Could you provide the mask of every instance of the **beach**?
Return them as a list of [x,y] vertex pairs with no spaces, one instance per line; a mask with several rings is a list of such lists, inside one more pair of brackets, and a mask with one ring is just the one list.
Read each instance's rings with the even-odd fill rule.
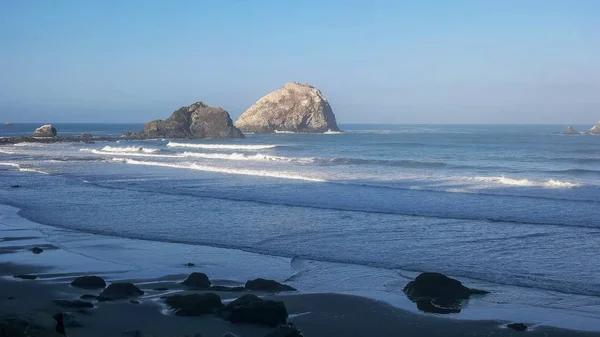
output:
[[[0,205],[1,243],[0,313],[4,317],[27,317],[35,322],[42,321],[39,317],[50,316],[60,312],[71,313],[83,327],[67,327],[68,336],[126,336],[126,332],[139,331],[152,336],[181,336],[200,333],[204,336],[220,336],[228,331],[241,336],[265,336],[275,328],[246,324],[232,324],[214,315],[204,315],[196,317],[176,317],[164,303],[162,296],[206,292],[190,290],[180,283],[188,276],[183,271],[201,271],[214,269],[214,255],[192,256],[195,266],[187,267],[190,256],[176,258],[171,254],[172,272],[178,269],[181,273],[171,273],[167,270],[137,270],[133,267],[127,268],[127,261],[140,252],[133,249],[135,242],[119,246],[119,239],[111,240],[105,237],[63,230],[58,230],[83,242],[96,242],[97,247],[86,250],[89,255],[63,249],[48,242],[43,226],[19,217],[15,208]],[[289,314],[288,321],[300,329],[305,336],[456,336],[513,336],[523,334],[506,328],[507,322],[490,320],[484,321],[462,320],[404,311],[384,302],[357,296],[329,293],[307,293],[297,292],[277,294],[258,292],[260,297],[284,302]],[[137,299],[139,304],[130,303],[128,299],[106,302],[91,301],[95,306],[84,313],[54,305],[53,300],[61,299],[74,300],[93,291],[73,287],[69,284],[75,277],[94,274],[104,277],[109,282],[131,281],[146,292]],[[600,334],[592,332],[580,332],[542,326],[537,326],[525,334],[532,336],[596,336]],[[110,262],[110,258],[103,259],[99,252],[110,250],[125,263],[118,265]],[[244,284],[238,280],[210,279],[215,284],[233,286]],[[232,292],[216,292],[225,303],[240,296]],[[257,270],[248,273],[248,278],[269,274],[269,270]],[[37,275],[36,280],[25,280],[12,277],[21,274]],[[42,254],[33,254],[30,250],[33,246],[43,248]],[[138,248],[152,254],[141,240]],[[180,250],[175,243],[174,251]]]

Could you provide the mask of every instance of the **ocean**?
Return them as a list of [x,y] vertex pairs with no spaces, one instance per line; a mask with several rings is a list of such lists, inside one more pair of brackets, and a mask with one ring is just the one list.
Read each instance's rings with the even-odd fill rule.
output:
[[[401,291],[408,280],[423,271],[442,272],[493,293],[473,301],[456,317],[473,318],[529,317],[532,321],[570,327],[590,328],[600,321],[600,136],[560,136],[561,125],[341,125],[343,133],[249,135],[243,140],[153,140],[112,142],[8,145],[0,147],[0,203],[20,208],[20,215],[37,223],[84,232],[140,240],[225,248],[289,259],[290,279],[299,290],[342,292],[374,297],[401,306],[408,306]],[[141,130],[142,124],[55,124],[60,135],[75,135],[88,132],[98,136],[117,136],[128,130]],[[29,135],[38,124],[0,125],[0,136]],[[244,258],[229,263],[245,264]],[[16,184],[23,186],[17,190],[9,187]],[[573,126],[584,131],[587,126]]]

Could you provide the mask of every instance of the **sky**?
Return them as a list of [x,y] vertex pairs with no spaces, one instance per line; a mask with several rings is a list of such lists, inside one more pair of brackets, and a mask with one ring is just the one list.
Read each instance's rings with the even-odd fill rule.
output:
[[174,110],[200,100],[212,105],[225,107],[234,119],[264,95],[291,81],[306,82],[320,88],[329,101],[340,123],[452,124],[471,123],[595,124],[600,118],[600,1],[588,0],[393,1],[315,0],[290,1],[252,0],[156,1],[85,0],[2,0],[0,4],[0,120],[15,122],[144,122],[158,118],[167,118]]

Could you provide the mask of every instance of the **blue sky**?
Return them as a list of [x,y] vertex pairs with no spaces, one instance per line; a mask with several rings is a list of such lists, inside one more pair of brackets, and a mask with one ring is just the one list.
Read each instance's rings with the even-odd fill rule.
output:
[[199,100],[226,108],[234,119],[259,98],[289,81],[308,82],[320,88],[329,100],[340,123],[523,123],[594,124],[600,117],[600,1],[507,0],[489,1],[322,1],[219,0],[191,1],[4,0],[0,5],[0,119],[18,122],[139,122],[168,117],[175,109]]

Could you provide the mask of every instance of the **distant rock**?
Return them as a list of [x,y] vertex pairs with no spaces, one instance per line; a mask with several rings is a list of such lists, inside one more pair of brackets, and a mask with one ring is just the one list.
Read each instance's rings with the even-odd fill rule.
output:
[[322,133],[328,131],[339,131],[334,114],[328,102],[319,89],[309,85],[295,82],[285,83],[284,87],[268,94],[260,99],[240,116],[235,125],[244,132],[262,133],[291,132]]
[[566,130],[562,133],[564,134],[571,135],[579,135],[580,133],[575,130],[570,126],[568,126]]
[[86,276],[78,277],[71,282],[71,286],[79,288],[88,289],[102,289],[106,287],[106,283],[105,280],[100,277],[91,275],[93,276]]
[[35,137],[56,137],[57,133],[57,131],[55,127],[51,125],[43,125],[35,130],[32,136]]
[[291,291],[295,291],[296,289],[287,285],[285,285],[273,280],[269,280],[258,278],[258,279],[247,281],[244,287],[249,290],[259,291],[274,292]]
[[176,111],[167,120],[158,120],[152,121],[146,124],[142,132],[142,136],[148,138],[164,137],[165,138],[244,138],[243,134],[239,129],[235,127],[228,112],[220,107],[211,107],[200,101],[193,104],[187,107],[183,107]]
[[41,254],[43,251],[43,249],[39,247],[34,247],[29,250],[32,252],[32,253],[38,255],[36,254]]
[[203,294],[177,295],[167,297],[165,302],[170,307],[174,309],[174,314],[178,316],[197,316],[214,313],[218,309],[220,309],[223,305],[219,296],[213,293],[205,293]]
[[460,281],[448,277],[439,273],[421,273],[415,280],[408,283],[403,290],[409,299],[417,304],[418,309],[428,312],[442,314],[460,312],[460,305],[462,301],[467,299],[474,294],[486,294],[489,292],[483,290],[471,289],[463,285]]
[[528,328],[525,324],[521,323],[512,323],[507,325],[508,328],[518,331],[526,331]]
[[287,323],[288,314],[284,303],[279,301],[264,300],[252,294],[248,294],[240,297],[226,306],[221,312],[221,316],[226,320],[232,323],[239,323],[254,324],[271,326],[275,326]]
[[187,277],[185,281],[181,282],[185,285],[192,288],[203,289],[209,288],[211,285],[211,283],[207,275],[203,273],[199,272],[193,272]]
[[600,134],[600,122],[597,123],[599,124],[597,124],[587,131],[591,134]]
[[120,282],[116,283],[111,283],[100,295],[100,297],[108,299],[118,299],[141,296],[145,292],[141,290],[138,287],[131,283],[125,282]]

